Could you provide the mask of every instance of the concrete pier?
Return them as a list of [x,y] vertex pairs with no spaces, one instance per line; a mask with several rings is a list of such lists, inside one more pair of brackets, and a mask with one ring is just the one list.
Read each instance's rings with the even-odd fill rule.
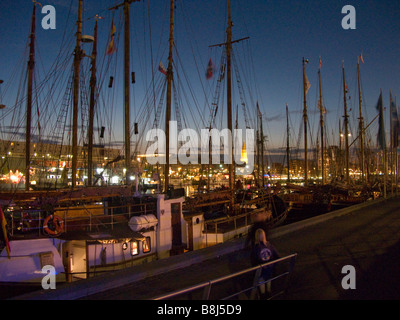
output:
[[[269,238],[283,256],[298,252],[298,257],[288,292],[282,299],[399,299],[400,273],[398,269],[400,262],[400,202],[398,197],[387,200],[380,200],[351,207],[297,223],[272,230]],[[95,278],[61,286],[53,291],[32,293],[17,298],[26,299],[149,299],[239,271],[250,267],[249,251],[244,249],[244,239],[237,239],[221,245],[154,262]],[[341,285],[343,277],[342,267],[350,264],[356,268],[357,290],[344,290]]]

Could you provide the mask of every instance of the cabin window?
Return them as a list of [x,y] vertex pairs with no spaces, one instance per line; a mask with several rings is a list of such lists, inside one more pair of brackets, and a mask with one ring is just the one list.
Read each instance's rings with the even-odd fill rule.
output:
[[143,253],[149,253],[151,250],[151,239],[150,237],[146,237],[145,240],[142,241],[143,245]]
[[139,254],[138,245],[138,241],[132,241],[130,242],[131,248],[131,256],[134,256]]

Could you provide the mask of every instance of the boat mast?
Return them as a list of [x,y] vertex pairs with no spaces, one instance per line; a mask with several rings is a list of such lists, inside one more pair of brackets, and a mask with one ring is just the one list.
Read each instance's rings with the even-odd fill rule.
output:
[[254,171],[254,175],[257,188],[258,187],[260,187],[260,175],[261,171],[260,158],[260,141],[259,122],[259,115],[258,104],[257,107],[257,113],[256,117],[257,121],[256,126],[257,129],[256,134],[256,155],[257,171]]
[[349,139],[348,121],[347,104],[347,91],[346,86],[345,75],[344,60],[342,65],[343,73],[343,78],[344,98],[344,113],[345,139],[345,159],[346,177],[346,181],[349,185],[350,182],[349,167],[349,142],[348,137]]
[[303,84],[304,104],[303,114],[304,126],[304,142],[305,162],[305,179],[304,186],[307,186],[308,182],[308,148],[307,125],[308,121],[307,108],[307,102],[306,98],[307,94],[307,83],[305,71],[305,64],[308,63],[308,59],[307,61],[303,56]]
[[[235,128],[237,131],[239,127],[238,126],[238,106],[237,104],[236,111],[236,115]],[[233,178],[234,176],[233,180],[235,183],[236,179],[236,164],[234,164],[233,173],[234,175]],[[237,142],[232,142],[235,143]]]
[[231,4],[230,0],[228,0],[228,25],[226,30],[227,36],[227,40],[225,43],[209,46],[212,47],[221,46],[225,46],[226,50],[226,67],[227,89],[227,123],[230,134],[229,137],[231,148],[229,158],[228,170],[229,172],[229,188],[231,192],[231,210],[233,210],[234,200],[233,161],[233,153],[234,145],[232,139],[233,135],[232,116],[232,64],[231,60],[232,44],[237,43],[241,41],[249,39],[249,37],[247,37],[233,41],[232,40],[232,28],[233,24],[231,18]]
[[362,102],[361,87],[360,68],[359,57],[357,63],[358,79],[358,83],[359,103],[359,112],[360,116],[359,121],[359,129],[360,133],[359,134],[360,138],[361,160],[362,183],[364,183],[366,179],[365,178],[365,160],[364,139],[364,120],[362,112]]
[[125,167],[126,171],[125,176],[125,183],[128,184],[130,180],[129,178],[131,174],[131,159],[130,126],[130,62],[130,4],[133,2],[137,2],[141,0],[124,0],[124,2],[108,9],[110,10],[115,10],[122,6],[123,6],[124,20],[124,133],[125,155]]
[[[232,1],[228,0],[228,24],[226,32],[227,34],[227,41],[225,45],[226,46],[227,62],[227,123],[228,129],[230,133],[230,137],[232,149],[233,151],[232,134],[232,91],[232,79],[231,62],[232,40],[232,27],[233,25],[231,19],[231,2]],[[229,187],[231,191],[232,195],[232,206],[233,204],[233,189],[234,191],[233,184],[233,153],[231,150],[229,157]]]
[[94,30],[94,39],[92,52],[91,59],[91,64],[90,95],[89,121],[88,136],[88,186],[92,186],[93,182],[93,129],[94,119],[95,99],[96,77],[96,71],[97,49],[97,37],[98,23],[96,19]]
[[130,133],[130,81],[129,77],[130,71],[130,3],[135,0],[124,0],[124,7],[123,11],[124,15],[124,129],[125,151],[125,184],[128,184],[129,182],[131,164]]
[[286,150],[287,154],[287,160],[288,176],[287,181],[289,184],[290,180],[290,136],[289,123],[289,119],[288,104],[286,104],[286,111],[287,129],[287,146]]
[[392,104],[392,100],[391,89],[390,91],[390,106],[389,110],[390,114],[390,150],[389,154],[390,160],[390,167],[391,177],[390,181],[391,185],[391,194],[393,194],[393,165],[394,161],[393,157],[394,153],[393,152],[394,148],[393,125],[393,119]]
[[[261,112],[259,111],[260,116],[260,129],[261,133],[260,134],[261,152],[261,156],[262,174],[262,187],[264,190],[265,186],[265,175],[264,156],[264,143],[263,124],[263,120]],[[259,106],[257,101],[257,106],[258,110],[259,110]]]
[[[387,182],[388,160],[387,153],[386,138],[384,138],[384,148],[383,153],[384,171],[384,197],[386,200],[387,196]],[[383,127],[382,130],[384,137],[386,134],[385,135],[384,122],[384,111],[382,99],[382,90],[381,88],[380,100],[382,112],[382,123],[381,123]]]
[[30,51],[28,65],[28,75],[27,98],[27,108],[26,112],[27,116],[26,123],[26,158],[25,181],[25,190],[29,192],[30,182],[30,155],[31,133],[31,128],[32,106],[32,102],[33,80],[33,74],[35,62],[35,36],[36,14],[36,5],[34,2],[33,8],[31,29],[30,42]]
[[[398,149],[398,145],[394,148],[395,158],[395,190],[397,196],[398,190]],[[397,112],[397,99],[395,95],[395,102],[396,114]]]
[[82,31],[82,20],[83,4],[83,0],[79,0],[78,13],[77,25],[76,42],[76,46],[74,52],[74,71],[73,94],[73,112],[72,147],[72,187],[73,189],[76,185],[77,166],[78,148],[77,144],[78,142],[78,114],[79,92],[79,84],[80,68],[80,64],[82,57],[81,43]]
[[325,171],[325,157],[324,128],[324,109],[323,105],[322,88],[321,74],[321,70],[320,68],[318,72],[319,76],[319,90],[320,116],[320,120],[321,140],[321,166],[322,178],[322,182],[323,186],[326,182]]
[[257,130],[256,134],[257,144],[256,151],[257,169],[256,173],[254,175],[256,180],[256,184],[258,188],[260,185],[260,174],[261,170],[260,159],[260,134],[258,129],[259,127],[258,120],[258,116],[257,119]]
[[173,47],[174,41],[173,43],[174,19],[174,0],[170,0],[170,23],[169,46],[169,55],[168,59],[167,80],[167,91],[166,114],[166,121],[165,125],[166,129],[166,163],[164,172],[165,180],[165,192],[169,191],[168,190],[169,184],[169,167],[170,169],[169,148],[170,143],[169,134],[170,129],[171,111],[172,90],[173,72],[173,65],[172,67],[173,59]]
[[317,136],[316,144],[316,148],[314,153],[316,166],[314,169],[315,170],[316,168],[316,170],[317,184],[320,176],[319,163],[319,149],[320,151],[319,144],[319,137]]
[[342,131],[341,122],[339,118],[339,145],[338,162],[337,160],[338,166],[338,175],[342,176],[342,164],[343,160],[342,153],[342,139],[343,135]]

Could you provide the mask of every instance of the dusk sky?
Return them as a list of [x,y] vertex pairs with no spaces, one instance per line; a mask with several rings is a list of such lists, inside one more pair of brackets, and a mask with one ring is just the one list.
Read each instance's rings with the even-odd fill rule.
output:
[[[285,1],[271,0],[232,0],[233,39],[251,37],[246,41],[233,45],[243,70],[242,81],[245,89],[252,89],[246,93],[248,103],[259,100],[264,118],[265,133],[268,137],[268,146],[272,148],[283,148],[286,131],[285,104],[289,105],[292,127],[292,143],[296,143],[301,119],[302,101],[302,56],[310,60],[306,70],[311,86],[308,96],[311,131],[316,139],[318,120],[316,115],[319,59],[321,55],[324,103],[328,111],[327,115],[329,142],[333,144],[332,129],[337,134],[338,122],[343,114],[342,60],[345,64],[347,84],[349,88],[349,112],[352,132],[356,134],[356,120],[358,116],[357,77],[356,68],[357,58],[362,52],[365,63],[361,67],[365,115],[369,123],[377,113],[375,107],[382,88],[385,107],[389,107],[389,90],[395,95],[399,95],[400,83],[399,75],[400,67],[399,51],[400,45],[400,7],[397,1],[357,0],[344,1],[290,0]],[[209,82],[204,77],[210,57],[218,69],[221,52],[221,48],[209,48],[209,45],[225,42],[227,0],[177,0],[176,5],[175,43],[181,63],[175,73],[183,72],[189,80],[193,92],[185,91],[189,96],[193,93],[201,111],[197,115],[194,107],[188,108],[183,100],[182,113],[187,119],[188,126],[202,117],[208,122],[209,116],[205,107],[205,95],[210,102],[215,89],[217,74]],[[156,80],[163,76],[157,70],[160,60],[167,67],[168,45],[169,0],[145,0],[131,4],[132,71],[136,71],[136,83],[132,89],[132,124],[137,121],[142,128],[144,109],[143,104],[146,88],[151,87],[152,62]],[[27,57],[24,53],[29,35],[32,6],[32,0],[16,0],[12,1],[1,1],[0,79],[5,81],[0,87],[1,98],[8,107],[13,105],[20,75],[24,72]],[[62,50],[63,54],[71,53],[71,65],[74,46],[75,23],[78,1],[73,0],[69,17],[71,0],[42,0],[42,5],[53,5],[56,10],[56,30],[43,30],[40,25],[43,16],[38,9],[36,44],[38,49],[38,77],[48,72],[59,51],[64,33],[67,40]],[[122,96],[122,32],[119,9],[114,17],[120,37],[115,57],[106,57],[117,64],[115,72],[109,70],[103,75],[107,84],[109,75],[116,77],[115,98],[109,98],[105,83],[99,108],[105,108],[104,101],[112,99],[114,107],[113,129],[115,133],[112,139],[122,141]],[[112,0],[85,0],[84,34],[93,34],[94,19],[88,19],[98,14],[105,18],[99,21],[99,59],[103,61],[113,13],[106,9],[120,2]],[[346,5],[353,5],[356,9],[356,30],[344,30],[341,25],[343,17],[342,8]],[[372,143],[376,144],[377,123],[371,127]],[[6,85],[16,67],[18,75],[11,86]],[[234,105],[241,104],[236,90],[234,96]],[[254,104],[248,111],[254,119]],[[9,120],[2,118],[1,126],[5,126]],[[90,53],[91,45],[85,45],[85,50]],[[150,42],[149,16],[151,23],[151,47]],[[385,131],[389,131],[388,120]]]

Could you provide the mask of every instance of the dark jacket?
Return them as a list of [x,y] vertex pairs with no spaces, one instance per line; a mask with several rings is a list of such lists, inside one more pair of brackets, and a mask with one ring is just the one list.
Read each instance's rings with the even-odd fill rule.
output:
[[[270,262],[271,262],[280,258],[279,254],[273,245],[269,242],[266,243],[268,244],[260,243],[255,245],[252,250],[251,257],[252,262],[251,260],[253,266],[264,264]],[[273,267],[264,267],[262,273],[262,277],[267,280],[267,279],[271,278],[273,271]]]

